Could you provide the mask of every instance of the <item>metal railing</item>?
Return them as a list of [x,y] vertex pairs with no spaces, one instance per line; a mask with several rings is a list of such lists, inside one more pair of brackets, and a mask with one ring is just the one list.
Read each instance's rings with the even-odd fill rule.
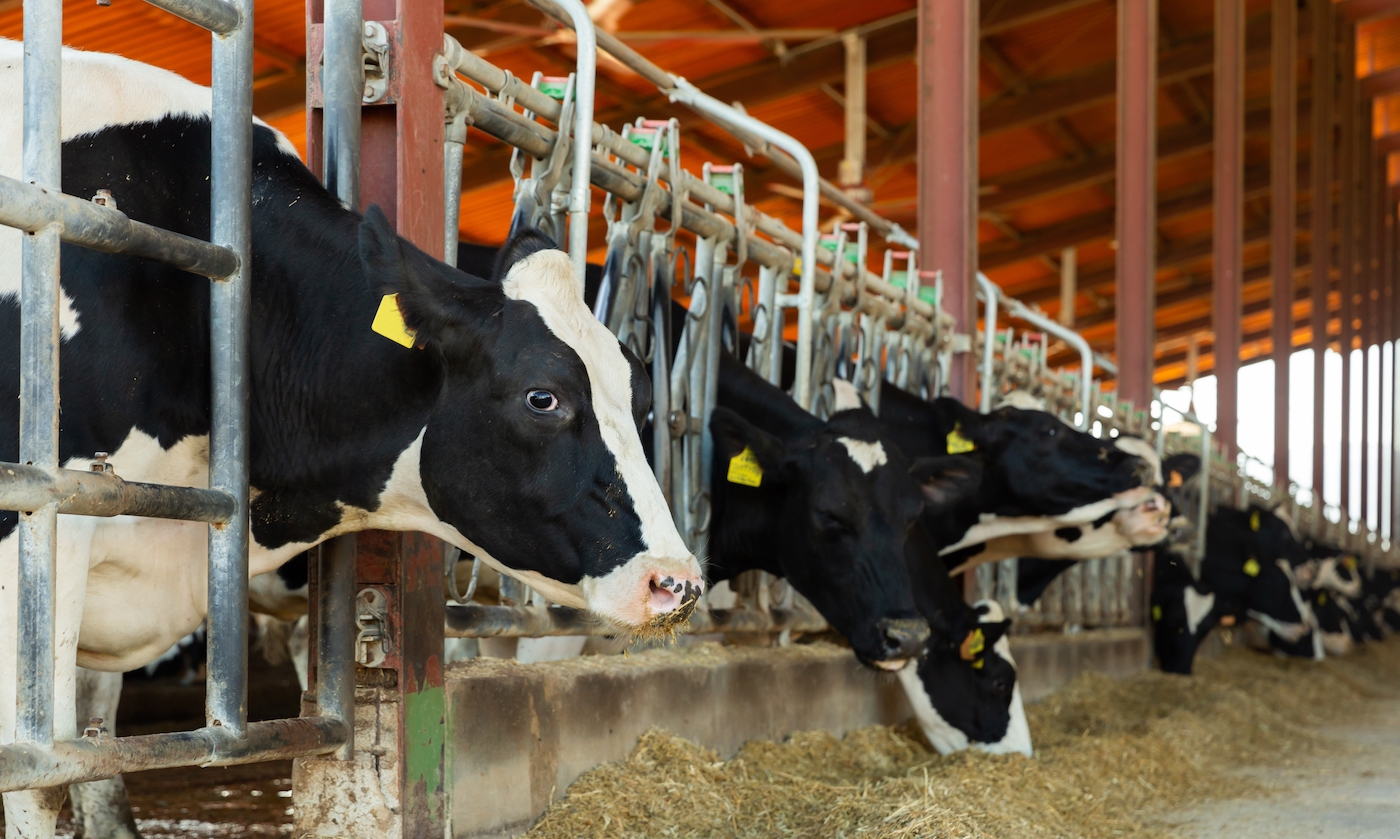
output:
[[[350,741],[349,716],[333,705],[322,706],[322,716],[249,724],[246,715],[248,545],[248,316],[250,308],[253,0],[147,0],[153,5],[212,31],[211,242],[204,242],[134,221],[114,209],[61,193],[62,0],[24,0],[24,123],[22,180],[0,177],[0,223],[29,232],[22,244],[20,464],[0,464],[0,509],[19,510],[19,603],[16,742],[0,746],[0,792],[103,779],[122,772],[161,767],[235,764],[331,752]],[[128,483],[106,472],[82,473],[59,467],[59,242],[160,261],[210,280],[212,402],[208,489]],[[192,732],[135,737],[59,739],[72,723],[54,720],[55,585],[58,514],[139,515],[209,522],[207,726]],[[349,656],[322,660],[322,666],[351,680]]]

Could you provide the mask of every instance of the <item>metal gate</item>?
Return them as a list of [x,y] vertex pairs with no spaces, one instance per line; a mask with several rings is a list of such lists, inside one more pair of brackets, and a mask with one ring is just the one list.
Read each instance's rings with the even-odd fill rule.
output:
[[[23,181],[0,177],[0,223],[23,230],[22,289],[20,464],[0,464],[0,509],[20,511],[17,742],[0,747],[0,790],[36,789],[107,778],[122,772],[154,768],[237,764],[331,752],[348,742],[350,731],[345,687],[353,685],[352,660],[325,641],[317,653],[324,674],[319,716],[249,724],[246,719],[248,547],[248,345],[252,114],[253,0],[147,0],[152,4],[212,32],[211,242],[205,242],[131,220],[116,209],[60,192],[62,32],[62,0],[24,1],[24,106]],[[159,261],[210,280],[212,397],[209,489],[130,483],[108,472],[66,470],[59,465],[59,242]],[[195,731],[122,738],[91,737],[56,742],[53,712],[57,514],[128,515],[209,522],[208,679],[206,726]],[[322,612],[325,639],[349,637],[349,597]]]

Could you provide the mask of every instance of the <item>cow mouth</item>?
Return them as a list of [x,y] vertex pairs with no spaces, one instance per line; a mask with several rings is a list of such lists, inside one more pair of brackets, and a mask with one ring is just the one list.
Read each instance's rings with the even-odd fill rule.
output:
[[677,631],[688,623],[695,610],[703,589],[689,581],[678,581],[668,577],[660,581],[652,580],[649,584],[649,591],[652,616],[646,623],[632,630],[632,636],[643,639],[672,639]]
[[907,664],[910,659],[904,658],[893,659],[874,661],[869,662],[870,666],[889,672],[897,672],[903,669]]

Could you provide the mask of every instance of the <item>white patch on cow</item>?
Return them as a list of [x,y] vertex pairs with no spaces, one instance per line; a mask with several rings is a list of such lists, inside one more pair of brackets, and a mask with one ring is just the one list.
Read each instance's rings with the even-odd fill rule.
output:
[[1184,590],[1184,604],[1187,616],[1189,634],[1194,636],[1201,623],[1213,608],[1215,601],[1214,593],[1201,594],[1192,586],[1187,586]]
[[867,442],[847,437],[839,437],[838,441],[845,447],[850,457],[861,469],[863,473],[869,474],[877,467],[887,464],[888,460],[884,449],[880,441]]
[[1043,399],[1032,394],[1028,391],[1017,389],[1001,395],[994,401],[992,409],[996,410],[1005,407],[1010,407],[1025,410],[1046,411],[1046,405]]
[[857,388],[850,382],[836,377],[832,382],[834,393],[834,399],[833,412],[858,409],[865,405]]
[[[207,117],[211,109],[211,90],[168,71],[114,55],[64,48],[61,95],[61,135],[63,142],[110,127],[153,121],[172,116]],[[22,179],[22,97],[16,94],[0,98],[0,175],[18,180]],[[0,299],[20,294],[20,256],[22,233],[17,229],[0,226]],[[15,92],[23,90],[23,42],[0,38],[0,90]],[[60,323],[62,339],[69,340],[81,330],[81,318],[70,297],[63,292],[60,304]],[[281,149],[292,157],[299,157],[295,148],[283,134],[255,118],[255,122],[272,130]],[[121,210],[124,182],[106,185]],[[78,195],[86,201],[92,196]]]
[[967,749],[971,742],[966,734],[943,719],[930,700],[917,670],[918,659],[909,661],[897,675],[921,729],[932,746],[943,756]]
[[1336,633],[1324,632],[1317,633],[1321,638],[1321,642],[1326,655],[1330,655],[1334,657],[1341,657],[1350,654],[1355,646],[1351,633],[1345,630]]
[[[1296,623],[1283,621],[1255,610],[1247,610],[1247,616],[1254,620],[1288,643],[1296,643],[1308,633],[1313,631],[1315,658],[1321,658],[1323,651],[1315,615],[1297,587],[1292,583],[1290,574],[1290,596],[1300,617],[1300,621]],[[1287,561],[1279,559],[1275,562],[1288,573],[1289,567]]]
[[1354,574],[1351,580],[1344,580],[1337,569],[1338,561],[1334,558],[1321,560],[1316,577],[1315,587],[1331,590],[1348,598],[1358,598],[1361,594],[1362,582],[1359,574]]
[[647,623],[654,617],[648,582],[668,577],[702,586],[701,568],[682,540],[644,453],[631,411],[631,366],[626,362],[616,337],[592,315],[584,301],[566,253],[549,249],[531,255],[514,264],[502,284],[507,297],[533,303],[548,329],[580,357],[588,373],[594,410],[603,441],[616,461],[618,473],[640,520],[644,552],[628,560],[603,577],[585,577],[580,586],[591,610],[611,620],[636,627]]

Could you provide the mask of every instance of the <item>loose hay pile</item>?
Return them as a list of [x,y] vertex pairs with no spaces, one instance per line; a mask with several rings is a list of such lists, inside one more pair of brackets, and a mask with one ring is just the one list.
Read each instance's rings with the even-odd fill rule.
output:
[[862,729],[839,739],[825,732],[801,733],[780,744],[752,741],[731,760],[657,729],[644,735],[627,761],[603,766],[581,776],[528,834],[536,839],[574,839],[578,837],[1035,837],[1155,837],[1171,835],[1151,817],[1185,802],[1252,794],[1260,788],[1226,770],[1249,762],[1284,766],[1306,755],[1342,748],[1312,730],[1376,696],[1400,697],[1400,640],[1362,648],[1351,658],[1320,663],[1277,659],[1232,649],[1217,661],[1200,661],[1194,679],[1149,672],[1116,683],[1098,675],[1084,675],[1045,702],[1028,708],[1037,757],[962,754],[940,758],[911,727]]

